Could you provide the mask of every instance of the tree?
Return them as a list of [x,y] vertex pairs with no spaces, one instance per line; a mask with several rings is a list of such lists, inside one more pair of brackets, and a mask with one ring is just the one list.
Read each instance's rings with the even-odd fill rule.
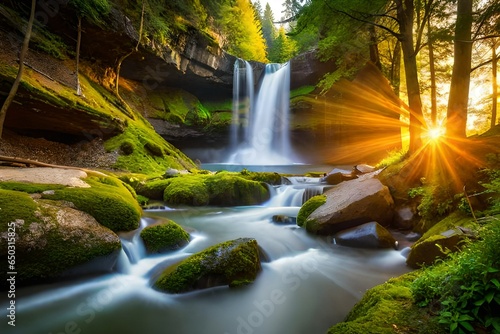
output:
[[82,18],[84,18],[90,22],[97,25],[102,24],[102,18],[108,14],[111,8],[108,0],[70,0],[69,4],[76,12],[78,22],[77,27],[77,34],[76,57],[76,68],[75,72],[76,78],[76,90],[79,97],[82,93],[79,78],[80,47],[81,47],[82,22]]
[[454,59],[447,113],[447,123],[446,130],[449,137],[460,139],[460,138],[466,138],[467,115],[468,105],[472,54],[472,45],[471,32],[473,19],[472,16],[472,0],[458,0],[457,7],[457,13],[454,46]]
[[227,41],[225,47],[228,52],[238,57],[248,60],[253,60],[263,62],[267,62],[265,41],[262,35],[260,22],[256,19],[255,10],[250,1],[251,0],[236,0],[231,4],[223,4],[220,16],[220,23],[223,28],[223,32],[227,37]]
[[17,92],[23,74],[24,68],[24,60],[27,54],[30,39],[35,15],[36,0],[32,0],[30,16],[28,22],[22,46],[20,51],[19,58],[19,67],[18,72],[16,78],[6,99],[0,111],[0,139],[2,138],[5,119],[7,111]]
[[492,51],[492,106],[491,119],[490,128],[496,127],[497,117],[498,94],[497,71],[498,56],[496,50],[498,44],[497,39],[493,40],[491,49]]
[[269,56],[269,61],[277,63],[284,63],[292,58],[296,55],[297,51],[296,43],[286,35],[284,27],[280,27],[279,32],[278,30],[278,35],[274,41],[273,46],[270,51]]
[[122,99],[119,93],[119,83],[121,66],[124,60],[134,53],[134,52],[138,52],[138,49],[141,41],[143,29],[144,20],[145,6],[145,0],[142,0],[141,19],[140,18],[139,34],[137,42],[134,48],[129,52],[118,59],[116,71],[115,86],[115,94],[117,98],[121,101],[124,106],[126,106],[126,102]]
[[274,42],[277,37],[277,33],[276,28],[274,24],[274,16],[270,6],[268,2],[266,4],[262,19],[262,33],[264,38],[266,42],[268,53],[270,53],[270,51],[273,47]]

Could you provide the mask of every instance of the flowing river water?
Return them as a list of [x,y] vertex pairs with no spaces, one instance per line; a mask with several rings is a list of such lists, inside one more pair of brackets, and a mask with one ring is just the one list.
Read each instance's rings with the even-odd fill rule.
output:
[[[400,251],[392,249],[376,250],[350,248],[336,245],[324,238],[311,235],[294,224],[279,224],[272,221],[273,215],[296,216],[302,202],[304,188],[321,187],[314,179],[297,178],[289,185],[274,187],[272,200],[262,206],[240,207],[167,208],[146,211],[138,230],[121,235],[123,248],[114,272],[105,275],[19,289],[16,295],[17,316],[16,327],[9,327],[5,318],[0,325],[1,333],[44,334],[106,334],[110,333],[151,334],[169,333],[176,334],[216,334],[251,333],[274,334],[280,333],[301,334],[325,333],[330,326],[342,320],[367,289],[408,271]],[[241,237],[255,238],[265,255],[261,272],[253,284],[242,288],[217,287],[178,295],[159,292],[151,289],[152,281],[162,269],[214,244]],[[167,217],[188,229],[192,236],[191,242],[183,249],[160,255],[146,255],[139,234],[140,230],[154,221],[154,217]],[[2,309],[8,305],[2,302]]]

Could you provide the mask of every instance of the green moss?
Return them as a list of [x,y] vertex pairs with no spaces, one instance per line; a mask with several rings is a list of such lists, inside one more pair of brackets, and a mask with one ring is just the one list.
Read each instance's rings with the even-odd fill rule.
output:
[[454,229],[459,226],[464,228],[477,229],[478,225],[474,222],[473,218],[459,211],[457,211],[452,213],[448,216],[437,223],[432,227],[425,233],[423,235],[419,240],[419,243],[426,239],[433,236],[438,235],[448,230]]
[[252,172],[245,169],[243,169],[240,173],[239,175],[244,178],[250,180],[255,181],[264,182],[271,185],[281,185],[282,183],[282,177],[279,173],[273,172]]
[[241,177],[236,173],[223,172],[213,175],[200,174],[180,176],[171,179],[164,191],[164,201],[170,204],[179,205],[179,204],[199,206],[209,205],[224,206],[254,205],[260,204],[269,199],[270,194],[266,184],[256,181],[247,180]]
[[211,205],[228,206],[251,205],[261,204],[262,203],[270,198],[269,191],[264,183],[256,181],[252,181],[244,179],[231,173],[220,173],[205,177],[205,183],[208,189],[210,199],[209,201]]
[[19,191],[6,190],[0,189],[0,223],[1,231],[7,231],[7,224],[14,221],[17,219],[21,219],[27,222],[41,222],[40,218],[34,213],[37,211],[38,207],[32,198],[27,194]]
[[213,246],[201,252],[194,254],[177,265],[166,269],[154,284],[154,288],[163,291],[174,293],[186,292],[198,288],[209,287],[207,286],[200,286],[200,280],[204,279],[209,283],[211,278],[215,279],[218,285],[227,285],[234,287],[248,284],[254,280],[261,269],[259,255],[258,246],[255,239],[242,238],[225,242]]
[[110,139],[105,142],[105,148],[109,151],[120,150],[123,145],[133,146],[134,150],[127,155],[119,157],[116,163],[113,167],[132,172],[153,175],[163,174],[168,167],[181,170],[194,168],[195,164],[186,156],[171,144],[167,142],[150,127],[138,121],[130,124],[123,133]]
[[163,198],[166,203],[176,205],[184,205],[201,206],[208,205],[210,200],[209,190],[204,182],[205,177],[202,175],[195,175],[191,176],[187,176],[172,178],[166,188],[165,187]]
[[375,334],[388,333],[447,333],[439,324],[436,318],[427,313],[427,310],[421,309],[414,304],[411,291],[410,286],[414,279],[418,276],[419,272],[414,272],[402,276],[396,279],[392,279],[385,283],[375,287],[367,291],[360,302],[358,302],[348,315],[345,321],[330,328],[328,334],[349,334],[370,333]]
[[25,183],[20,182],[0,182],[0,189],[13,190],[28,193],[30,194],[35,193],[41,193],[48,190],[53,190],[65,188],[66,186],[62,185],[50,184]]
[[308,219],[309,215],[319,207],[325,203],[327,199],[325,195],[316,195],[318,196],[314,196],[305,202],[301,207],[298,213],[297,220],[297,225],[302,227],[306,227],[307,217]]
[[165,188],[171,183],[170,179],[155,178],[157,179],[142,181],[133,186],[138,194],[154,200],[163,200]]
[[96,219],[101,224],[109,228],[113,231],[129,231],[137,228],[141,215],[141,209],[133,195],[123,183],[115,178],[107,177],[101,178],[93,177],[85,178],[85,182],[91,185],[91,188],[68,188],[56,190],[54,195],[44,194],[43,198],[55,200],[64,200],[72,202],[78,209],[88,213]]
[[315,86],[307,85],[306,86],[302,86],[293,90],[290,91],[290,97],[291,99],[296,97],[298,96],[307,95],[313,92],[315,88]]
[[183,246],[189,242],[190,236],[184,229],[173,221],[168,220],[166,221],[157,223],[146,227],[141,231],[140,235],[144,242],[149,253],[157,253],[169,250],[177,249]]

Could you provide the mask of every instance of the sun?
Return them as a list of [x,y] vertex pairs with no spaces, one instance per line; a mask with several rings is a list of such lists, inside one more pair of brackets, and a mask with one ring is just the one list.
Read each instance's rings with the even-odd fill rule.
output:
[[440,127],[436,127],[429,129],[427,133],[427,137],[431,140],[435,141],[439,139],[444,133],[444,130]]

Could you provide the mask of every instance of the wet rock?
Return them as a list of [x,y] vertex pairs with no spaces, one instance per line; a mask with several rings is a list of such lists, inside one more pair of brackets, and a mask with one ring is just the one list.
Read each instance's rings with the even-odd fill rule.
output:
[[249,238],[241,238],[234,240],[220,243],[189,257],[178,264],[164,270],[163,272],[153,285],[155,289],[166,292],[175,293],[181,293],[199,289],[203,289],[218,286],[227,285],[230,287],[236,287],[249,284],[254,281],[261,269],[259,254],[259,248],[256,240]]
[[394,227],[397,228],[405,230],[409,230],[413,228],[414,224],[416,221],[416,216],[412,208],[408,206],[404,206],[395,210],[394,222],[393,223]]
[[388,226],[392,223],[394,203],[389,191],[378,179],[370,178],[360,178],[353,180],[343,182],[324,193],[326,196],[326,202],[313,211],[307,218],[305,222],[304,227],[310,232],[318,234],[333,234],[345,229],[360,225],[368,222],[375,221],[384,226]]
[[365,164],[358,164],[353,167],[353,172],[357,174],[362,174],[374,172],[376,169],[375,167]]
[[397,242],[390,232],[382,226],[376,222],[368,222],[370,223],[363,224],[359,226],[344,230],[336,234],[335,237],[336,243],[345,246],[367,248],[397,248]]
[[272,218],[272,222],[282,224],[295,224],[297,220],[296,217],[291,217],[284,215],[273,215]]

